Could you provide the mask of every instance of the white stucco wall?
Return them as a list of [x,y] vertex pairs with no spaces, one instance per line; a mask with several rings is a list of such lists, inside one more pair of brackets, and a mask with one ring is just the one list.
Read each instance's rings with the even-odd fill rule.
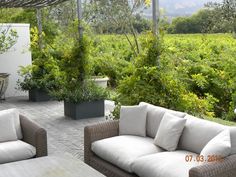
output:
[[10,29],[13,29],[17,31],[18,39],[16,44],[7,52],[3,54],[0,54],[0,73],[9,73],[10,75],[9,84],[8,88],[6,92],[6,97],[23,96],[28,94],[25,92],[20,91],[16,89],[17,85],[16,84],[19,77],[18,73],[20,65],[21,66],[26,66],[31,64],[32,62],[31,57],[31,53],[29,49],[30,45],[30,25],[28,24],[0,24],[1,29],[2,28],[6,28],[10,27]]

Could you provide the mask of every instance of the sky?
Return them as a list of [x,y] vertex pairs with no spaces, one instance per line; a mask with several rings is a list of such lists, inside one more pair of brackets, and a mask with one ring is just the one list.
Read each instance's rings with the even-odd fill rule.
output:
[[[216,2],[216,1],[220,2],[222,0],[159,0],[160,2],[160,8],[164,9],[165,14],[168,16],[174,17],[177,16],[181,16],[192,15],[192,14],[197,12],[200,9],[204,7],[204,3],[205,4],[208,2]],[[151,16],[151,8],[148,9],[144,11],[146,17],[147,16]]]

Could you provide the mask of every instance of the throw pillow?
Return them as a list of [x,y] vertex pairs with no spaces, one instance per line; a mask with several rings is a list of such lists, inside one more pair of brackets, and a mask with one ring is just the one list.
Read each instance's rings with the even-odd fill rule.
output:
[[184,128],[186,121],[186,119],[177,117],[171,114],[167,113],[166,112],[161,122],[154,141],[154,144],[168,151],[173,151],[177,148],[179,140]]
[[206,160],[208,157],[209,156],[213,156],[221,158],[224,158],[230,155],[231,151],[231,144],[230,131],[228,130],[224,130],[216,136],[210,141],[208,143],[202,150],[200,155],[202,155]]
[[145,106],[122,106],[120,112],[120,116],[119,129],[120,135],[133,135],[146,137],[146,125],[147,107]]
[[17,136],[14,122],[14,118],[13,114],[8,114],[7,112],[1,111],[0,114],[0,142],[14,141],[17,140]]

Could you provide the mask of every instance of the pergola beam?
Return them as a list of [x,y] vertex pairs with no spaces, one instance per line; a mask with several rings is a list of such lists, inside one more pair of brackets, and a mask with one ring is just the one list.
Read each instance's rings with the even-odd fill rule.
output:
[[62,2],[66,1],[68,0],[0,0],[0,8],[19,8],[17,7],[26,8],[40,8],[49,6],[58,4]]

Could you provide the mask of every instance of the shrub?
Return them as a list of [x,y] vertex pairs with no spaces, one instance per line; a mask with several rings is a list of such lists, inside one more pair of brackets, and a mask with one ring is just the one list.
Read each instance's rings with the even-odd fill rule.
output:
[[38,89],[43,90],[48,92],[52,90],[58,89],[61,83],[60,82],[61,74],[58,65],[57,61],[51,56],[47,53],[42,53],[41,57],[38,58],[33,61],[32,65],[31,65],[24,67],[20,67],[19,75],[22,77],[22,80],[18,80],[18,88],[22,90],[27,91],[33,89]]
[[185,82],[178,70],[176,64],[166,52],[167,50],[161,39],[155,38],[153,36],[149,36],[143,44],[145,48],[143,53],[136,59],[134,72],[129,76],[125,77],[120,83],[118,87],[118,92],[119,94],[118,99],[122,104],[126,104],[131,105],[137,104],[142,101],[148,102],[153,104],[169,108],[188,112],[200,116],[214,116],[214,107],[217,101],[211,94],[207,94],[199,96],[187,88],[190,86]]
[[83,102],[88,102],[102,100],[108,98],[109,92],[104,89],[98,86],[92,81],[86,80],[83,85],[78,84],[74,87],[76,88],[71,89],[67,87],[62,87],[62,88],[58,90],[53,92],[52,95],[59,101],[64,101],[73,103],[77,104]]
[[85,37],[77,41],[71,49],[63,53],[60,62],[60,68],[62,75],[62,82],[60,88],[50,93],[58,100],[75,103],[77,104],[83,102],[87,102],[99,100],[102,100],[108,97],[108,92],[104,89],[98,86],[90,79],[89,72],[89,65],[88,61],[90,53],[90,41]]
[[102,36],[97,36],[93,42],[91,48],[91,55],[90,59],[91,67],[91,74],[95,76],[107,76],[111,79],[110,80],[109,82],[110,86],[115,87],[120,79],[125,75],[128,74],[126,68],[129,68],[131,64],[130,62],[132,59],[133,55],[130,49],[130,47],[125,38],[120,35],[116,36],[112,36],[104,35]]
[[[24,67],[20,67],[19,74],[22,78],[22,79],[18,80],[17,85],[18,83],[18,89],[20,89],[26,91],[33,89],[38,89],[43,90],[49,92],[53,90],[58,89],[61,84],[61,74],[60,69],[58,65],[58,61],[53,57],[53,50],[50,45],[44,43],[44,47],[41,49],[39,46],[39,39],[38,32],[36,28],[32,28],[31,31],[31,45],[32,57],[33,61],[31,65]],[[43,35],[45,37],[44,32]]]

